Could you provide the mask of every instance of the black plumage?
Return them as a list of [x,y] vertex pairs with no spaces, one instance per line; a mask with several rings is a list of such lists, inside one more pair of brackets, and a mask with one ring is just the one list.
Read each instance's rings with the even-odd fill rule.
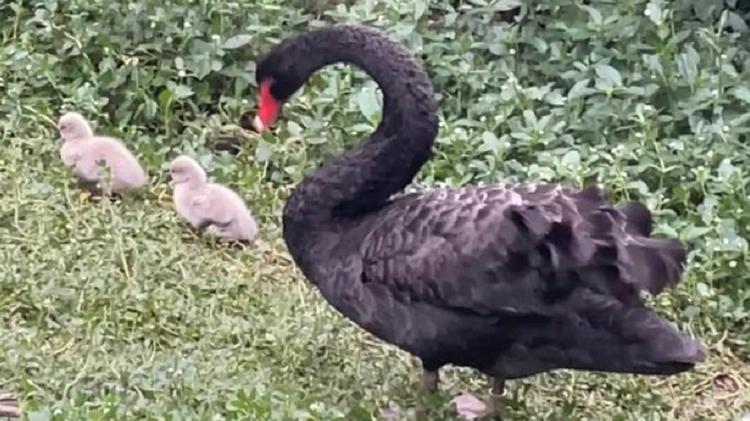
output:
[[375,28],[339,24],[287,38],[258,62],[256,76],[259,83],[269,83],[272,96],[282,104],[320,67],[340,61],[361,67],[379,83],[384,96],[383,120],[374,133],[356,147],[332,159],[304,178],[289,198],[283,212],[283,234],[290,253],[307,278],[338,311],[372,334],[417,356],[433,377],[441,366],[451,364],[472,367],[498,380],[517,378],[559,368],[645,374],[673,374],[687,370],[705,358],[702,345],[682,334],[642,303],[640,291],[658,292],[679,282],[687,253],[677,239],[651,237],[652,219],[647,207],[634,201],[618,208],[608,203],[599,187],[580,189],[553,184],[487,185],[399,194],[429,158],[439,128],[431,81],[407,51]]

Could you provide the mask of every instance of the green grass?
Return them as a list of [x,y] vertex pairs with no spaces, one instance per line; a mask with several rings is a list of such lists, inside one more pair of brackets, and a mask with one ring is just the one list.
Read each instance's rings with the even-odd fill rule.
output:
[[[373,419],[386,406],[398,406],[406,419],[415,406],[418,369],[411,357],[368,336],[330,308],[294,268],[280,238],[280,210],[291,187],[323,158],[354,144],[377,123],[379,95],[361,73],[339,67],[322,71],[286,109],[279,129],[263,138],[240,133],[233,126],[243,111],[254,106],[253,78],[245,63],[286,35],[325,22],[378,22],[423,57],[440,97],[442,118],[437,157],[420,173],[418,185],[527,180],[601,182],[614,199],[643,199],[658,217],[658,231],[682,237],[692,248],[684,283],[651,301],[655,308],[706,343],[711,358],[691,372],[666,379],[563,371],[511,382],[507,419],[738,420],[750,411],[750,276],[747,269],[750,226],[750,82],[750,48],[742,39],[750,13],[731,1],[713,10],[701,2],[592,1],[584,8],[570,0],[553,0],[527,9],[520,24],[502,22],[495,9],[517,2],[417,2],[394,0],[335,6],[326,1],[208,1],[110,3],[46,0],[5,2],[0,7],[0,300],[0,388],[18,392],[29,419]],[[52,125],[63,109],[77,109],[95,121],[99,131],[122,136],[147,166],[153,181],[146,191],[115,203],[87,200],[74,187],[58,156],[59,139]],[[261,238],[255,247],[231,251],[208,239],[195,238],[175,214],[164,177],[168,161],[181,152],[198,157],[213,177],[241,191],[261,224]],[[434,419],[456,419],[449,398],[463,390],[486,393],[486,381],[468,370],[446,369]],[[219,139],[241,138],[241,152],[235,157],[211,149]]]

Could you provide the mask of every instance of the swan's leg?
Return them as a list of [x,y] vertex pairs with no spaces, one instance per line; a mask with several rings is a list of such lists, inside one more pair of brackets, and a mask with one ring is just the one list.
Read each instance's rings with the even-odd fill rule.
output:
[[421,387],[423,392],[427,392],[431,393],[437,391],[439,382],[439,371],[436,370],[432,371],[425,369],[423,369],[421,380]]
[[[423,367],[418,386],[416,388],[416,401],[415,416],[417,421],[430,421],[435,418],[430,416],[430,398],[434,393],[438,391],[439,379],[439,369],[430,370]],[[399,409],[394,410],[390,408],[381,408],[381,415],[383,420],[401,419]]]
[[438,391],[439,379],[439,370],[430,370],[423,367],[420,383],[418,402],[416,410],[416,417],[418,421],[429,420],[433,417],[429,417],[429,406],[430,396],[431,396]]
[[489,393],[489,398],[487,401],[481,400],[472,394],[468,393],[463,393],[453,399],[458,414],[464,419],[500,420],[503,418],[501,413],[503,397],[505,396],[505,383],[504,379],[492,377],[491,382],[491,387]]
[[500,411],[503,405],[503,399],[506,394],[505,384],[505,380],[500,378],[493,377],[491,382],[492,384],[490,390],[489,402],[487,415],[491,415],[496,417],[500,417]]

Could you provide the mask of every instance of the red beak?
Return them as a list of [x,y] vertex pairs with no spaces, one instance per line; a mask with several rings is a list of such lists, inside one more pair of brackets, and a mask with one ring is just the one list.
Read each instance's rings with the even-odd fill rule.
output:
[[260,133],[266,130],[273,124],[277,117],[280,106],[277,100],[271,94],[270,89],[271,81],[263,81],[260,85],[259,105],[258,110],[253,122],[255,129]]

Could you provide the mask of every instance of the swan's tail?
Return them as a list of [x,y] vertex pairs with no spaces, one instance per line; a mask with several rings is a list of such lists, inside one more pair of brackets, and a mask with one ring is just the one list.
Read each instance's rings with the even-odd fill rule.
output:
[[654,312],[644,307],[624,309],[620,314],[601,315],[601,325],[594,321],[589,332],[579,332],[579,345],[573,344],[571,368],[608,372],[656,375],[667,375],[680,373],[689,370],[706,359],[706,352],[701,343],[683,334]]

